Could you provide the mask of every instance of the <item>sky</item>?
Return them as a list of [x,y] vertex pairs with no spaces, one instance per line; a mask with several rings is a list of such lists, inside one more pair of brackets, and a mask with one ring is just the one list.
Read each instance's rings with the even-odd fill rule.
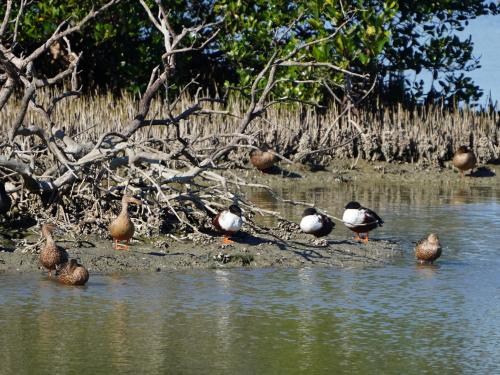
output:
[[465,36],[471,34],[474,45],[474,56],[480,57],[481,68],[468,73],[471,78],[484,90],[483,96],[480,101],[483,105],[488,99],[491,91],[493,102],[497,101],[500,103],[500,15],[496,16],[483,16],[471,21],[464,31]]

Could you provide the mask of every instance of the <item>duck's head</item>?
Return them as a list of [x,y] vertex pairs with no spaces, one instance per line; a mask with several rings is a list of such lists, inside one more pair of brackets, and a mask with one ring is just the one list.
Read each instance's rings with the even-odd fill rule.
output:
[[129,203],[135,204],[139,206],[142,205],[142,201],[134,197],[128,195],[124,195],[122,198],[122,203],[130,204]]
[[262,150],[258,149],[252,149],[250,152],[250,156],[254,157],[262,154]]
[[241,211],[240,207],[234,204],[230,206],[229,207],[229,212],[230,212],[235,215],[240,216],[242,215],[242,211]]
[[256,155],[271,151],[274,149],[267,144],[268,143],[264,143],[259,146],[256,146],[259,148],[253,149],[251,150],[250,155]]
[[463,145],[459,147],[456,152],[458,154],[462,154],[470,152],[470,150],[467,146]]
[[437,243],[439,242],[439,238],[437,234],[435,233],[431,233],[430,235],[429,233],[428,239],[427,237],[428,242],[433,243]]
[[311,208],[306,208],[303,212],[302,217],[304,217],[317,214],[317,210],[315,208],[309,207]]
[[345,209],[360,209],[361,207],[360,203],[355,201],[352,201],[348,203],[345,207]]
[[54,223],[44,223],[41,228],[42,234],[46,236],[52,234],[57,227]]

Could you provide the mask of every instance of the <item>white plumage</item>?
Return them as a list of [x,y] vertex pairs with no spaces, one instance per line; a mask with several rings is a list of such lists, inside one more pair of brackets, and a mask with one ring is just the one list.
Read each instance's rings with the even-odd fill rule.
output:
[[306,233],[310,233],[318,231],[322,228],[322,223],[320,215],[315,214],[317,215],[309,215],[305,216],[301,219],[300,226],[301,230]]
[[346,226],[353,226],[362,224],[365,222],[365,218],[366,212],[364,209],[346,209],[344,212],[343,217],[342,219]]
[[231,232],[238,232],[241,227],[243,223],[243,221],[241,217],[232,213],[229,211],[224,211],[220,214],[218,222],[220,226],[224,231]]

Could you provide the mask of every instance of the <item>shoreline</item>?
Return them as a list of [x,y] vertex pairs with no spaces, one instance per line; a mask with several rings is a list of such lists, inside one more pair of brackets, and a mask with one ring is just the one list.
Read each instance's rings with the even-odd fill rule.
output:
[[[384,240],[374,240],[366,244],[360,244],[352,240],[330,238],[326,240],[315,241],[310,239],[300,239],[278,242],[266,236],[256,237],[245,233],[235,239],[239,242],[229,245],[221,245],[218,240],[211,244],[194,244],[193,242],[177,243],[165,249],[152,248],[141,244],[132,244],[129,250],[123,251],[113,250],[111,241],[86,241],[86,247],[63,241],[57,242],[68,251],[70,257],[78,259],[92,274],[104,274],[171,271],[195,269],[266,268],[336,267],[354,267],[386,264],[394,257],[402,254],[402,250],[397,243]],[[0,272],[44,272],[38,261],[38,254],[19,250],[11,252],[0,252]]]
[[[152,272],[199,269],[236,268],[244,267],[255,268],[346,267],[360,267],[386,264],[404,253],[400,243],[383,240],[372,240],[367,244],[362,244],[333,232],[326,240],[300,233],[297,225],[281,222],[277,227],[258,230],[249,225],[235,238],[235,244],[223,245],[220,237],[201,234],[190,234],[190,240],[177,241],[168,236],[153,239],[147,243],[134,240],[129,251],[112,250],[112,240],[88,238],[71,241],[56,235],[56,242],[68,251],[70,257],[78,259],[91,273],[106,274],[134,272]],[[281,163],[277,173],[266,174],[250,169],[239,170],[242,177],[255,183],[264,183],[272,187],[287,187],[300,185],[311,187],[333,184],[381,183],[396,184],[426,184],[431,189],[436,185],[448,187],[499,187],[500,165],[484,165],[473,176],[485,176],[460,178],[457,173],[449,169],[423,168],[414,164],[399,164],[379,162],[367,162],[360,160],[353,169],[354,160],[337,160],[323,171],[309,172],[305,167]],[[35,244],[40,241],[38,235],[31,235],[22,240],[5,241],[0,233],[0,272],[41,272]]]

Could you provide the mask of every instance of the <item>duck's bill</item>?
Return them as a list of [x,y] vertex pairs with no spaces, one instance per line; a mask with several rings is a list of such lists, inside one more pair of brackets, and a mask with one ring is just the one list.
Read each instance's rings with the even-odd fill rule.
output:
[[141,205],[144,203],[140,200],[132,197],[129,199],[129,203],[132,203],[140,206]]

